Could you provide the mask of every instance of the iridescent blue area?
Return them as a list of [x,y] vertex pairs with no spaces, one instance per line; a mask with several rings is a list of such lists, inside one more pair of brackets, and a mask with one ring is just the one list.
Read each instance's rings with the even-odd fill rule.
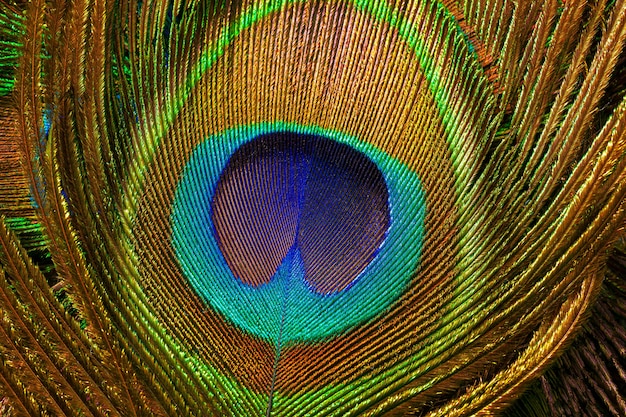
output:
[[322,294],[331,294],[349,287],[375,255],[384,239],[390,223],[387,187],[382,173],[368,157],[348,145],[317,135],[275,132],[258,136],[237,149],[222,172],[212,204],[212,220],[219,246],[232,272],[245,283],[255,286],[269,282],[289,250],[295,245],[300,252],[305,268],[304,278],[313,290]]
[[[196,292],[211,306],[228,320],[250,333],[269,341],[310,341],[338,334],[372,318],[386,309],[401,295],[417,269],[424,239],[425,197],[418,176],[403,164],[372,146],[346,135],[313,127],[277,123],[237,128],[206,139],[194,149],[185,167],[176,190],[171,218],[173,247],[183,272]],[[234,276],[220,249],[211,217],[211,203],[221,175],[233,153],[243,144],[270,132],[288,132],[323,136],[328,139],[348,145],[367,156],[382,171],[389,195],[390,224],[386,237],[375,256],[350,287],[329,295],[320,294],[312,290],[305,280],[305,270],[300,247],[296,244],[291,248],[268,283],[257,286],[246,285]]]
[[48,136],[52,121],[53,114],[52,109],[47,109],[42,112],[43,120],[43,125],[42,129],[40,133],[40,140],[42,141],[42,145],[45,145],[45,142],[43,142]]

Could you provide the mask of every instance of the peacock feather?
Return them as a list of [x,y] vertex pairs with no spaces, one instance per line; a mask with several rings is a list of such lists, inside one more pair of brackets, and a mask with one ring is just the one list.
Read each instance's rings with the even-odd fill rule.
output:
[[218,0],[30,0],[0,0],[0,414],[8,416],[297,416],[626,415],[626,50],[626,0]]

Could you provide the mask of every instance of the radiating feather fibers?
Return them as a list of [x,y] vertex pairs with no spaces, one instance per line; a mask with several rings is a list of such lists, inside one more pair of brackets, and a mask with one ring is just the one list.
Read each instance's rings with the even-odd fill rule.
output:
[[186,416],[503,415],[513,416],[626,415],[626,249],[624,244],[626,167],[626,0],[548,1],[478,0],[127,0],[0,0],[0,415]]

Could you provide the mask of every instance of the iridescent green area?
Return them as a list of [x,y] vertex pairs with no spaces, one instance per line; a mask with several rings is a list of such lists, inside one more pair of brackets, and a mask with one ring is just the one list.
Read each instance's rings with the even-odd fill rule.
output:
[[13,90],[15,83],[14,70],[21,55],[21,51],[22,45],[19,40],[25,32],[23,16],[17,15],[1,2],[0,4],[0,97],[10,94]]

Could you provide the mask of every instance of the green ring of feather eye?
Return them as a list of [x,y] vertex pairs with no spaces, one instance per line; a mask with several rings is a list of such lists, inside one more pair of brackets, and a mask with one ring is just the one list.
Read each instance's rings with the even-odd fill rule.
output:
[[[235,128],[206,139],[194,149],[184,169],[176,190],[171,218],[173,247],[182,270],[192,287],[201,298],[237,326],[254,335],[269,341],[311,341],[338,334],[364,322],[385,310],[401,295],[413,277],[420,259],[424,238],[424,222],[426,211],[425,195],[418,176],[405,165],[376,148],[348,135],[315,127],[281,123],[274,123]],[[377,255],[361,274],[353,286],[344,291],[326,296],[314,293],[302,280],[292,280],[287,291],[285,278],[280,274],[288,274],[292,271],[280,270],[271,282],[258,287],[245,286],[233,276],[224,259],[214,235],[210,215],[210,201],[220,176],[230,156],[238,147],[259,135],[281,131],[319,135],[350,146],[366,155],[380,168],[388,187],[391,222],[387,237],[381,246]]]

